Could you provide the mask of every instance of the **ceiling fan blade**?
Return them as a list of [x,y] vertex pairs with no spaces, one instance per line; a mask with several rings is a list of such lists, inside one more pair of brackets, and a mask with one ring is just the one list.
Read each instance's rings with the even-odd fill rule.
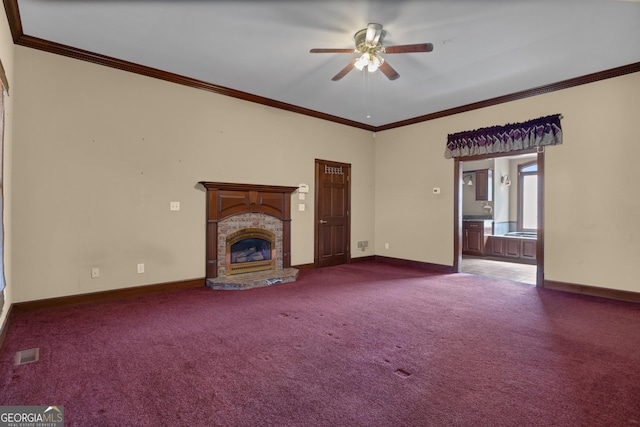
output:
[[366,46],[370,47],[374,47],[377,45],[380,38],[382,34],[382,25],[375,23],[368,23],[365,39]]
[[395,69],[391,67],[387,61],[385,61],[379,66],[379,70],[390,80],[394,80],[400,77],[400,76],[396,71]]
[[433,51],[433,43],[422,43],[420,44],[403,45],[391,46],[385,47],[385,53],[391,54],[398,53],[426,52],[430,52]]
[[353,69],[358,59],[355,59],[346,66],[332,78],[333,81],[337,81],[343,78],[347,73]]
[[351,49],[331,48],[315,48],[310,50],[310,53],[354,53],[356,49]]

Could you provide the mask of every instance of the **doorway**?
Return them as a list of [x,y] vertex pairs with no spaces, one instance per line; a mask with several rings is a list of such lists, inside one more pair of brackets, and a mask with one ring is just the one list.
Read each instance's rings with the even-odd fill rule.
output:
[[4,304],[5,300],[4,291],[6,283],[5,281],[4,266],[4,189],[3,177],[4,159],[4,121],[5,95],[8,95],[8,83],[4,69],[0,61],[0,312],[4,311]]
[[[544,149],[519,152],[468,157],[462,161],[455,159],[455,218],[454,271],[506,279],[540,286],[544,284]],[[482,187],[487,186],[485,170],[492,181],[488,189]],[[482,172],[477,181],[475,172]],[[479,189],[472,184],[480,185]]]
[[351,164],[315,159],[315,200],[314,263],[317,268],[349,263],[350,259],[350,178]]

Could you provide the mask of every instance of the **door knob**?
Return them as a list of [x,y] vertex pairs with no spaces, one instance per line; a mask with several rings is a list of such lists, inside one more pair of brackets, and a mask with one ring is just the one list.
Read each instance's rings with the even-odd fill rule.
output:
[[319,220],[320,225],[321,224],[325,224],[329,222],[325,220],[324,220]]

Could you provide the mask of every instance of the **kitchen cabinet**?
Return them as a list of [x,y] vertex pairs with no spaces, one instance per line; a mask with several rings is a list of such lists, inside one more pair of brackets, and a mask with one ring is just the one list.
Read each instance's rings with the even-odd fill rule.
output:
[[520,257],[523,259],[536,260],[537,240],[523,239],[521,245]]
[[513,237],[490,236],[487,240],[485,253],[489,256],[501,257],[521,260],[536,261],[536,251],[537,243],[536,239],[532,239]]
[[505,247],[506,239],[498,237],[492,236],[488,241],[487,255],[494,256],[505,256]]
[[521,240],[516,238],[506,238],[505,247],[505,256],[512,258],[520,258],[520,252]]
[[471,255],[477,255],[481,256],[484,255],[486,242],[491,232],[491,221],[463,221],[463,253]]
[[475,172],[476,180],[475,186],[476,196],[476,200],[481,201],[493,201],[493,170],[489,169],[484,169],[482,170],[478,170]]

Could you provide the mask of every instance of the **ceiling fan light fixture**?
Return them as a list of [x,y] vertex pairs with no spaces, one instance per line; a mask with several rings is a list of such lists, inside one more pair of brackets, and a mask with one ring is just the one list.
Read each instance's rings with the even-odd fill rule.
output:
[[364,67],[368,65],[370,61],[368,53],[364,53],[355,63],[354,65],[358,70],[362,70]]
[[330,80],[335,81],[340,80],[354,68],[361,71],[366,67],[368,71],[372,73],[380,69],[383,74],[390,80],[395,80],[400,77],[396,70],[390,66],[380,54],[389,54],[423,52],[431,52],[433,49],[433,44],[429,43],[413,44],[409,45],[398,45],[387,47],[382,45],[386,33],[381,24],[373,23],[368,23],[367,28],[357,31],[354,36],[356,50],[341,48],[315,48],[310,50],[311,53],[343,53],[360,54],[361,56],[352,60]]
[[368,65],[368,71],[370,72],[374,72],[381,66],[384,61],[384,60],[381,56],[376,53],[377,54],[374,54],[370,55],[370,59]]
[[365,66],[369,72],[374,72],[384,63],[384,59],[380,55],[376,53],[366,52],[356,61],[354,65],[358,70],[363,70]]

